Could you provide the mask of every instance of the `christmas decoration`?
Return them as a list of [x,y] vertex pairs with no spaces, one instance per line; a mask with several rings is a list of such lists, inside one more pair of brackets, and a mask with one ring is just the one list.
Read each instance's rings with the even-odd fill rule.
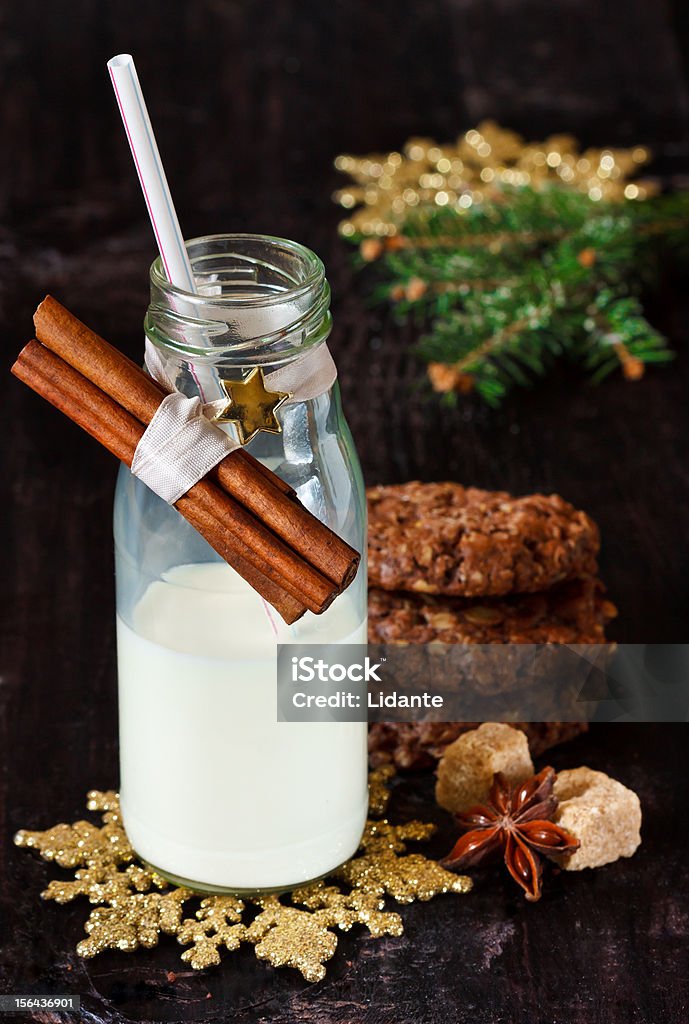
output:
[[[220,950],[235,951],[243,944],[253,945],[256,956],[276,966],[292,966],[308,981],[319,981],[325,976],[325,963],[336,953],[337,929],[347,931],[355,924],[364,924],[373,937],[402,934],[403,924],[399,914],[385,909],[388,895],[400,903],[427,900],[441,893],[467,893],[472,881],[448,871],[422,854],[406,854],[407,842],[427,839],[436,827],[419,822],[393,824],[384,818],[394,769],[385,765],[370,776],[370,815],[359,852],[329,879],[297,888],[288,895],[269,895],[249,900],[223,895],[202,897],[188,889],[175,887],[138,861],[124,831],[116,792],[89,792],[87,809],[102,814],[102,826],[85,821],[57,825],[43,832],[21,830],[14,838],[17,845],[38,850],[44,859],[75,872],[73,881],[52,880],[42,896],[63,904],[83,895],[95,906],[85,924],[86,937],[76,946],[80,956],[91,957],[109,948],[128,952],[157,945],[161,935],[174,935],[185,948],[181,958],[196,970],[220,963]],[[196,904],[195,916],[184,916]]]
[[290,397],[289,393],[270,391],[266,389],[263,370],[255,367],[244,381],[221,380],[220,383],[228,398],[228,405],[217,418],[217,422],[230,422],[235,423],[241,444],[247,444],[258,432],[281,433],[281,427],[276,415],[277,409]]
[[514,385],[526,385],[546,373],[555,358],[565,356],[580,363],[596,382],[620,367],[626,380],[640,380],[647,364],[666,362],[674,357],[666,341],[646,320],[638,296],[657,268],[660,241],[680,245],[689,223],[689,197],[683,194],[656,196],[657,186],[636,176],[651,156],[646,148],[579,151],[572,136],[554,136],[542,143],[528,143],[488,121],[447,147],[426,139],[410,139],[402,153],[337,158],[336,167],[352,176],[355,184],[336,193],[335,199],[353,213],[339,226],[343,236],[359,245],[362,262],[379,262],[381,282],[375,297],[393,301],[399,313],[431,325],[418,345],[433,388],[454,400],[473,391],[495,406]]

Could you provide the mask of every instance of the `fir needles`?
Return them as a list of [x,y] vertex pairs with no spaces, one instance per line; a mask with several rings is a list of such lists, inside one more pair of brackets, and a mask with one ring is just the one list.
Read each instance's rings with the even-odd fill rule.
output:
[[[437,194],[404,207],[384,232],[345,234],[358,243],[363,261],[378,263],[376,299],[393,302],[401,318],[414,317],[420,328],[419,352],[428,365],[428,375],[435,390],[453,398],[473,391],[495,406],[513,386],[527,386],[546,373],[556,358],[565,357],[580,364],[596,383],[615,370],[629,380],[639,380],[648,364],[666,362],[674,358],[666,340],[646,319],[640,300],[641,291],[655,278],[662,249],[683,244],[689,224],[689,196],[680,194],[642,198],[640,187],[627,183],[624,151],[617,151],[609,169],[602,150],[596,173],[619,170],[615,190],[600,198],[595,186],[553,175],[512,183],[496,171],[490,189],[472,193],[472,204],[438,202]],[[577,157],[571,147],[560,156]],[[534,145],[523,147],[532,160]],[[519,162],[519,150],[514,150],[510,160]]]

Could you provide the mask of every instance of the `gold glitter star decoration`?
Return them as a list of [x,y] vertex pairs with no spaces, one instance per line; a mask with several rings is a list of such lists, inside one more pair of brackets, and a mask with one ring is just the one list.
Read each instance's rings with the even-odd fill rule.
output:
[[74,880],[50,882],[42,897],[64,904],[82,895],[95,905],[85,924],[86,938],[77,944],[77,953],[87,959],[109,948],[129,952],[158,945],[161,935],[175,936],[185,948],[181,958],[196,970],[220,964],[222,950],[232,952],[249,943],[257,957],[276,967],[288,966],[298,970],[308,982],[321,981],[337,947],[337,931],[349,931],[356,923],[365,926],[372,937],[403,934],[401,915],[385,908],[388,895],[399,903],[426,900],[443,893],[468,893],[472,881],[447,871],[421,853],[406,853],[407,842],[427,840],[435,826],[414,821],[396,825],[381,816],[386,812],[393,769],[387,765],[370,773],[370,815],[359,852],[328,880],[296,888],[291,893],[247,900],[225,895],[202,897],[188,889],[175,887],[138,861],[124,831],[116,792],[91,791],[87,797],[88,811],[101,813],[102,825],[80,820],[71,825],[61,823],[45,831],[19,831],[14,838],[16,845],[38,851],[42,858],[74,872]]
[[587,149],[581,153],[575,138],[567,134],[554,135],[542,142],[527,142],[519,135],[489,120],[462,134],[454,143],[442,145],[429,138],[411,138],[400,152],[355,156],[344,154],[336,158],[334,167],[353,178],[353,184],[336,192],[333,199],[347,210],[356,210],[338,227],[344,237],[369,236],[381,238],[397,236],[399,223],[416,207],[428,205],[465,211],[485,199],[493,199],[506,187],[528,186],[538,190],[555,183],[584,192],[593,200],[645,199],[656,191],[655,183],[636,180],[640,168],[650,160],[650,152],[640,145],[631,149]]
[[266,389],[263,370],[257,367],[252,370],[244,380],[221,380],[220,384],[227,397],[228,403],[224,410],[216,418],[216,422],[229,422],[235,425],[240,443],[246,445],[258,432],[281,433],[281,426],[276,414],[281,405],[290,397],[290,393],[270,391]]

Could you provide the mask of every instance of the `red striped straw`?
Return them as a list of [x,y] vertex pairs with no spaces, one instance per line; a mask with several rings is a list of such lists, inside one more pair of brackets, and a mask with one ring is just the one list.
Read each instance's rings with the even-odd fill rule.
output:
[[[198,290],[152,127],[133,59],[130,54],[119,54],[108,61],[107,65],[120,112],[162,261],[168,281],[176,287],[192,293]],[[201,399],[206,401],[203,388],[193,366],[188,364],[198,388]],[[277,637],[277,631],[269,606],[263,601],[264,607],[274,633]]]
[[109,60],[107,65],[120,112],[168,281],[175,286],[190,292],[196,292],[195,281],[183,237],[132,56],[128,54],[120,54]]

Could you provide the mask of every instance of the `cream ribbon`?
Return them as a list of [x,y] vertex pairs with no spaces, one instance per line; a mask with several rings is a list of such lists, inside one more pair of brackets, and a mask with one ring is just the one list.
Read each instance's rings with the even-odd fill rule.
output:
[[[145,355],[146,367],[153,378],[171,393],[164,398],[137,445],[131,467],[131,472],[168,503],[173,504],[230,452],[242,446],[212,422],[228,403],[224,400],[205,403],[198,397],[188,398],[176,390],[158,349],[147,339]],[[286,404],[306,401],[317,397],[330,389],[337,377],[336,367],[325,341],[290,363],[265,375],[266,390],[290,393]]]

